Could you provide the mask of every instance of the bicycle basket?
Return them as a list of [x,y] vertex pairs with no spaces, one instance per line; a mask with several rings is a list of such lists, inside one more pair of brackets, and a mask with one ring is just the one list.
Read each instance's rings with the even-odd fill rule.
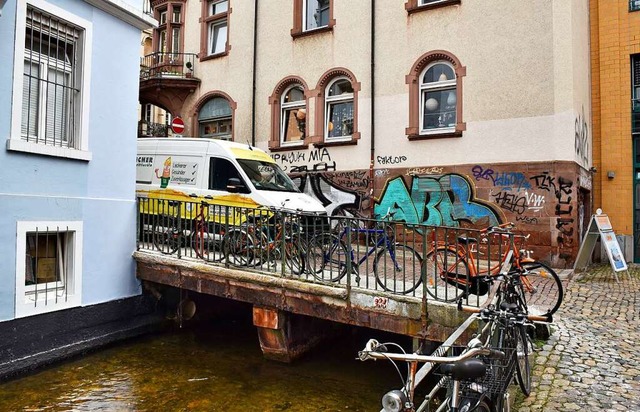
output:
[[[505,353],[505,357],[501,359],[494,359],[486,357],[479,357],[486,364],[486,373],[483,377],[470,381],[465,381],[461,382],[461,392],[467,398],[478,398],[483,394],[490,396],[499,395],[504,393],[511,382],[515,371],[515,356],[513,348],[500,348]],[[447,384],[450,378],[443,374],[440,367],[435,369],[434,374],[444,377]]]

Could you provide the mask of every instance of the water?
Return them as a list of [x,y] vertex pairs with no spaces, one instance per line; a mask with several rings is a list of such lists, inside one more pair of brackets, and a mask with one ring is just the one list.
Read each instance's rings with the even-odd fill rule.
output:
[[104,349],[19,379],[0,384],[0,411],[265,411],[380,411],[380,397],[388,390],[400,385],[399,377],[389,362],[361,362],[354,359],[369,337],[381,338],[376,331],[347,329],[340,337],[293,364],[283,364],[263,359],[255,329],[249,319],[230,321],[207,321],[158,335],[148,336]]

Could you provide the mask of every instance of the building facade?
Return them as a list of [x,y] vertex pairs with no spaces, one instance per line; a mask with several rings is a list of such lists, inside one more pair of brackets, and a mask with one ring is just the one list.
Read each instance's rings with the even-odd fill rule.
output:
[[184,135],[228,139],[255,144],[266,150],[299,183],[300,188],[321,200],[330,214],[383,215],[391,208],[394,218],[412,223],[479,228],[510,221],[530,236],[529,247],[537,258],[559,267],[572,265],[593,204],[589,35],[589,5],[587,0],[519,2],[488,0],[395,0],[391,1],[273,0],[269,2],[156,0],[150,2],[159,25],[153,34],[153,53],[143,59],[139,100],[159,106],[186,121]]
[[640,128],[640,38],[637,34],[640,29],[640,2],[623,0],[612,2],[592,0],[590,4],[591,24],[591,48],[593,111],[593,162],[598,171],[594,176],[594,200],[609,216],[616,233],[621,237],[626,258],[640,262],[640,191],[640,148],[639,144]]
[[135,200],[135,160],[140,31],[156,23],[141,11],[142,2],[130,0],[117,1],[91,0],[9,0],[1,2],[0,29],[0,117],[0,134],[6,143],[0,153],[2,188],[0,192],[0,257],[0,378],[141,331],[147,323],[150,310],[145,307],[131,254],[135,249],[136,205]]

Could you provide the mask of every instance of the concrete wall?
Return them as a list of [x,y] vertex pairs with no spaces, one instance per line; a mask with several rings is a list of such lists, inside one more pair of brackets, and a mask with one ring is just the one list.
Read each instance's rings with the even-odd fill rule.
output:
[[[93,29],[93,43],[87,46],[91,56],[90,86],[89,102],[90,108],[88,121],[90,161],[75,160],[0,149],[0,162],[2,166],[0,196],[0,283],[0,321],[14,319],[17,259],[24,258],[16,255],[16,221],[53,221],[66,220],[83,222],[84,231],[82,281],[83,286],[81,305],[91,305],[140,294],[140,286],[136,278],[131,254],[135,249],[136,210],[134,197],[135,187],[135,150],[140,30],[82,2],[70,0],[51,0],[50,4],[89,21]],[[22,76],[13,72],[16,0],[9,0],[5,5],[0,21],[0,38],[7,40],[0,43],[0,98],[0,138],[9,139],[11,119],[11,102],[13,91],[13,75]]]

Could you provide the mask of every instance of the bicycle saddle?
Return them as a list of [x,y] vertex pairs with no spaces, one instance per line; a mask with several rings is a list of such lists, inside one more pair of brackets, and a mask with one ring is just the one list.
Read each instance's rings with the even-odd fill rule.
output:
[[484,377],[486,373],[486,365],[481,359],[467,359],[451,364],[445,364],[441,365],[441,370],[443,374],[450,377],[451,379],[459,381],[468,381],[478,379]]
[[457,242],[463,244],[468,244],[466,245],[473,243],[478,243],[478,240],[474,238],[468,238],[463,236],[459,236],[458,238],[457,236]]

